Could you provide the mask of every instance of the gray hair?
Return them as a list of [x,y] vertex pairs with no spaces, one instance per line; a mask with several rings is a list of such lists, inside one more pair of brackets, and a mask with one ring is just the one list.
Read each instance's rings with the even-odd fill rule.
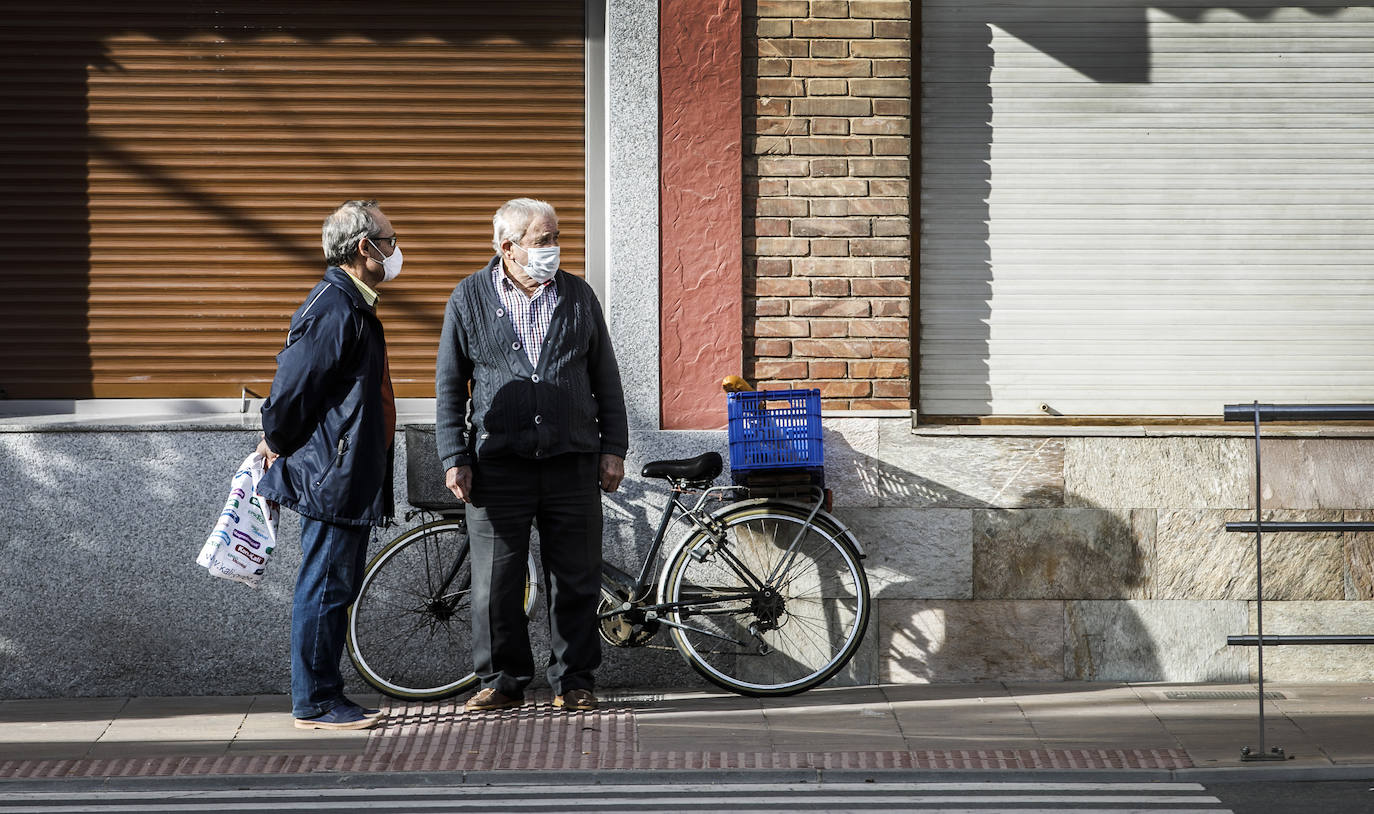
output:
[[324,220],[322,231],[322,242],[326,263],[331,266],[342,266],[354,260],[358,253],[359,240],[376,236],[379,232],[379,226],[374,214],[378,207],[376,200],[351,200],[342,204]]
[[505,239],[518,243],[533,220],[540,215],[556,219],[556,213],[553,206],[544,201],[530,198],[517,198],[507,202],[498,209],[493,218],[494,236],[493,245],[499,255],[501,248],[501,244]]

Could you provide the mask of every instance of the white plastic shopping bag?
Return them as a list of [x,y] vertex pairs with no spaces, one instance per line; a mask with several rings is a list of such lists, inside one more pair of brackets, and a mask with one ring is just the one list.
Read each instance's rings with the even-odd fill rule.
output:
[[211,575],[240,582],[254,588],[259,587],[268,561],[275,547],[278,507],[256,495],[256,486],[265,472],[265,458],[255,451],[245,459],[232,479],[230,492],[223,511],[197,559],[197,564],[207,569]]

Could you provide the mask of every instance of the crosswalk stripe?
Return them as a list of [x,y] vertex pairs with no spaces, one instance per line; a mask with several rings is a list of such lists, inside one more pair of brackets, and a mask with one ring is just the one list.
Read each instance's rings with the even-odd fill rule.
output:
[[1227,814],[1219,799],[1207,794],[1204,785],[1191,783],[1004,782],[705,784],[674,785],[486,786],[359,788],[52,792],[40,791],[5,793],[0,801],[0,814],[146,814],[289,811],[468,812],[529,814],[533,812],[630,811],[681,812],[783,812],[790,814],[807,811],[848,812],[914,811],[923,814],[987,814],[993,810],[1017,814],[1147,814]]
[[[391,787],[369,788],[325,788],[305,790],[281,789],[130,791],[94,791],[108,799],[134,800],[196,798],[200,799],[270,797],[275,799],[296,796],[308,799],[389,795],[433,796],[465,793],[529,797],[566,797],[570,788],[594,789],[598,794],[642,797],[646,789],[654,789],[661,794],[673,793],[687,796],[726,790],[741,793],[791,791],[806,793],[835,789],[878,792],[942,792],[965,791],[988,792],[1024,791],[1137,791],[1166,792],[1205,791],[1205,786],[1196,783],[1126,782],[1041,782],[996,781],[988,782],[835,783],[831,782],[779,784],[677,784],[667,787],[656,785],[512,786]],[[7,795],[9,800],[51,800],[72,797],[68,792],[18,792]]]

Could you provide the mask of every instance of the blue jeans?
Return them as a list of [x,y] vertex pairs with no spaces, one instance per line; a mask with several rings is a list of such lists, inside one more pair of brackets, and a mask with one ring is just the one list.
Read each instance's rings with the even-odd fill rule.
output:
[[365,568],[370,527],[337,525],[302,516],[301,536],[302,558],[296,584],[292,610],[291,650],[293,715],[298,718],[314,717],[325,713],[342,703],[344,698],[340,662],[345,645],[347,610],[357,596]]

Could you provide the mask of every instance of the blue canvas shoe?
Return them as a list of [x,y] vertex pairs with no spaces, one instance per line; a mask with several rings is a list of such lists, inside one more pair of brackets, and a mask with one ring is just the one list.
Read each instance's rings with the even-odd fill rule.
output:
[[364,717],[373,718],[383,718],[387,717],[387,713],[380,709],[376,708],[367,708],[345,697],[342,705],[356,707],[361,711]]
[[362,708],[351,704],[343,704],[335,707],[321,715],[309,718],[297,718],[294,723],[296,728],[305,729],[336,730],[361,730],[371,728],[381,721],[380,717],[368,717],[364,715]]

